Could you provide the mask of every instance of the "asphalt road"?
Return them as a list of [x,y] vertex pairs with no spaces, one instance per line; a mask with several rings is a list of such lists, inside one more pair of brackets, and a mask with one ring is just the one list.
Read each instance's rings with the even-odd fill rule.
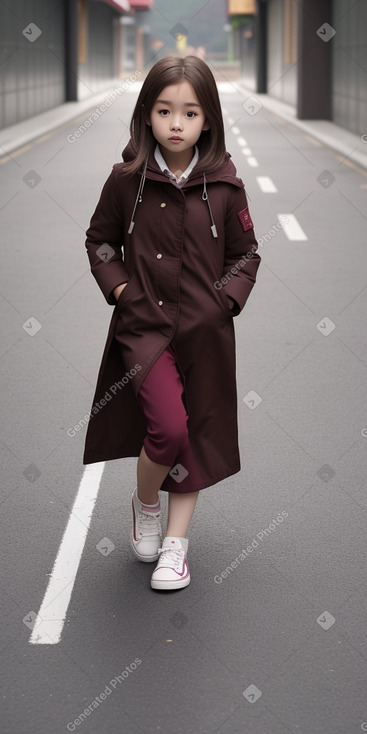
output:
[[157,593],[150,589],[151,564],[139,564],[130,550],[130,496],[135,483],[135,458],[84,469],[81,460],[86,428],[75,429],[89,411],[111,312],[90,274],[83,238],[103,184],[128,139],[127,126],[138,89],[131,88],[87,128],[85,115],[11,156],[0,166],[1,279],[2,491],[2,568],[1,685],[3,734],[61,734],[71,730],[94,734],[287,734],[356,734],[367,730],[366,559],[367,335],[366,174],[290,125],[223,83],[221,92],[229,150],[246,187],[263,260],[256,287],[236,325],[238,352],[238,402],[242,472],[201,493],[189,535],[190,586],[176,593]]

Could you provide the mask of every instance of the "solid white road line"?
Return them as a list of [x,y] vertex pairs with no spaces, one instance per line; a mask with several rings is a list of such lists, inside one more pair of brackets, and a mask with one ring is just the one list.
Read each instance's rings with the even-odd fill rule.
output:
[[262,176],[257,176],[256,178],[259,186],[262,192],[267,193],[273,193],[277,192],[277,189],[272,180],[270,177]]
[[104,468],[106,462],[99,462],[86,466],[80,483],[79,488],[59,549],[52,571],[43,601],[39,610],[37,619],[42,620],[33,627],[29,642],[33,644],[55,644],[59,642],[79,565],[88,531]]
[[256,158],[252,156],[251,156],[247,158],[247,160],[248,164],[252,167],[258,167],[258,162]]
[[292,241],[303,241],[308,240],[308,238],[301,227],[297,219],[294,214],[289,213],[284,214],[277,214],[278,219],[283,222],[283,230],[288,239]]

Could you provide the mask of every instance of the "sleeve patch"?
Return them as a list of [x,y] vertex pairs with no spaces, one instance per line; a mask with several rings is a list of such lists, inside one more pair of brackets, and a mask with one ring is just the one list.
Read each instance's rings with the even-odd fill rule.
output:
[[254,226],[250,215],[248,206],[239,212],[238,211],[238,216],[241,223],[242,227],[245,232],[253,228]]

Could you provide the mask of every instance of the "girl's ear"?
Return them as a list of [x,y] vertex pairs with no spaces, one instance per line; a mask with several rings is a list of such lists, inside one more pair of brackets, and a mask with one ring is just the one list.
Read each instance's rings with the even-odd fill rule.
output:
[[206,120],[202,129],[203,130],[205,131],[210,129],[210,126],[208,122]]

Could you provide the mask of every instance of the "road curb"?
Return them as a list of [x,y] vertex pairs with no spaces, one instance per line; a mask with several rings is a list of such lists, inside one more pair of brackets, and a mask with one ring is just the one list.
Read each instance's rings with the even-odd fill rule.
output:
[[314,138],[329,148],[338,153],[367,171],[367,125],[365,130],[359,135],[353,133],[327,120],[301,120],[296,117],[295,108],[265,94],[259,94],[255,93],[240,82],[235,84],[241,92],[247,98],[252,96],[261,102],[263,107],[308,135]]
[[92,112],[97,107],[103,103],[111,92],[122,85],[127,80],[121,79],[117,79],[111,81],[106,88],[92,96],[81,101],[71,102],[67,102],[59,106],[16,124],[3,129],[0,133],[0,159],[4,158],[19,149],[68,124],[82,115]]

